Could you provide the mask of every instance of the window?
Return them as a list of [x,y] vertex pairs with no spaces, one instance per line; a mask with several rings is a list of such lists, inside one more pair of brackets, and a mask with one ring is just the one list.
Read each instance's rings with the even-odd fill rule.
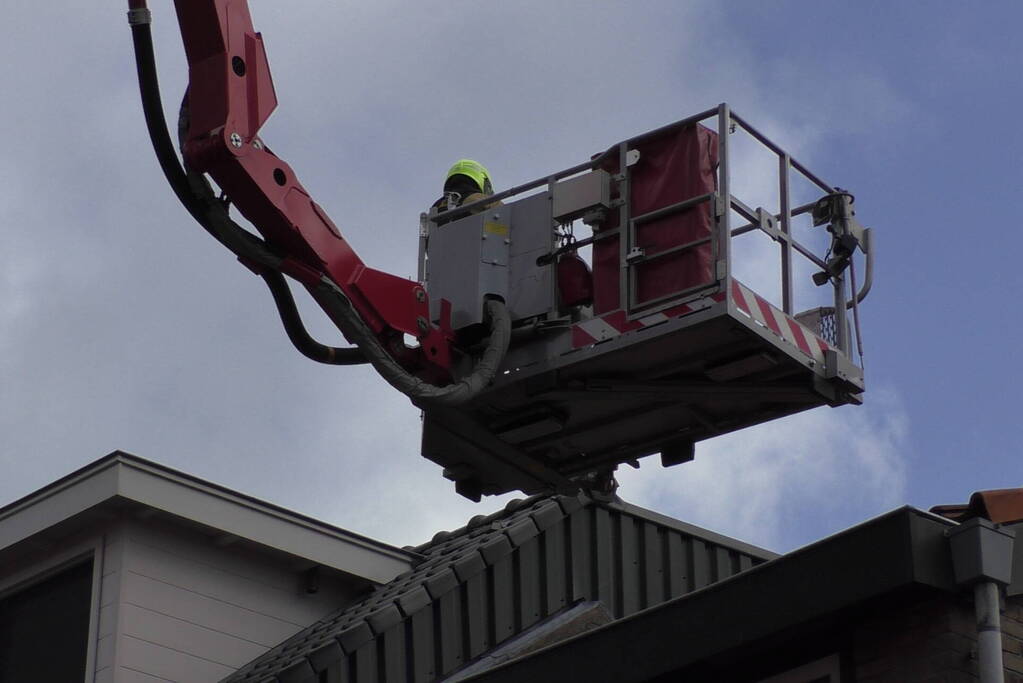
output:
[[758,681],[758,683],[840,683],[840,657],[836,654]]
[[85,679],[92,597],[93,559],[87,559],[20,590],[0,596],[0,683],[11,683],[27,681],[81,681]]

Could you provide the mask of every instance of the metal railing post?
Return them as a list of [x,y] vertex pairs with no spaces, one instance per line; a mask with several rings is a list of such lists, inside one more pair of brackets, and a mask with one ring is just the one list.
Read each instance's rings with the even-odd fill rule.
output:
[[[717,217],[718,239],[718,247],[715,266],[715,278],[720,281],[729,281],[731,276],[731,239],[730,220],[731,206],[729,152],[729,136],[732,123],[730,109],[726,103],[720,103],[718,111],[719,159],[718,186],[719,197],[715,212]],[[727,296],[731,297],[730,288],[726,288]]]
[[631,197],[628,164],[628,142],[622,142],[619,146],[618,163],[620,180],[618,185],[621,204],[619,211],[619,308],[624,310],[628,313],[632,309],[631,290],[630,284],[631,272],[627,257],[632,245],[630,201]]
[[429,216],[425,211],[420,214],[418,253],[417,280],[421,284],[425,283],[426,276],[425,259],[427,252],[430,224]]
[[791,164],[789,154],[781,154],[779,161],[780,231],[782,235],[781,244],[782,310],[790,316],[793,312],[793,283],[792,262],[791,229],[790,196],[789,177]]
[[844,273],[833,276],[834,286],[834,299],[836,334],[836,344],[841,352],[847,356],[850,356],[850,346],[849,333],[847,321],[846,302],[846,279]]
[[[557,274],[557,258],[549,266],[551,271],[550,275],[552,284],[548,306],[549,313],[547,317],[551,319],[557,318],[561,313],[561,304],[560,293]],[[547,199],[551,206],[553,203],[554,189],[558,179],[553,175],[548,179],[547,188]],[[548,227],[548,238],[550,241],[550,252],[554,252],[555,248],[555,235],[556,227],[553,222]],[[514,234],[511,239],[515,239]]]

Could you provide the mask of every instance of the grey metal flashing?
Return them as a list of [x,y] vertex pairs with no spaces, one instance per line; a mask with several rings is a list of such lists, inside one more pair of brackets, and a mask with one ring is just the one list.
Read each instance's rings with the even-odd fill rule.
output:
[[0,551],[77,515],[113,500],[128,500],[250,541],[379,584],[389,581],[412,566],[417,558],[415,554],[322,522],[127,453],[116,451],[26,496],[0,508]]
[[1002,525],[1008,529],[1013,530],[1016,534],[1018,540],[1013,547],[1013,576],[1010,585],[1006,587],[1007,596],[1012,597],[1023,594],[1023,522]]
[[623,501],[619,500],[608,504],[612,508],[644,518],[702,540],[728,547],[734,550],[767,560],[781,556],[774,552],[685,522]]
[[[623,503],[603,503],[586,498],[538,496],[513,502],[494,514],[474,517],[465,528],[436,534],[431,542],[414,549],[423,558],[414,568],[373,592],[362,601],[330,615],[223,680],[227,683],[256,682],[293,670],[307,672],[301,661],[328,680],[361,681],[393,680],[430,681],[452,674],[504,643],[516,641],[533,627],[569,611],[581,602],[601,602],[611,618],[625,616],[766,562],[773,554]],[[697,578],[691,567],[702,567]]]
[[[906,506],[703,589],[656,606],[472,678],[487,683],[528,680],[534,682],[572,680],[638,682],[681,671],[685,667],[751,644],[785,629],[790,629],[911,588],[956,592],[945,531],[953,523]],[[649,634],[671,634],[670,638],[653,637]]]
[[542,648],[548,644],[561,641],[571,635],[585,632],[611,622],[612,618],[602,603],[596,602],[582,602],[551,617],[532,629],[521,634],[487,653],[476,661],[444,679],[445,683],[453,683],[464,680],[501,664]]

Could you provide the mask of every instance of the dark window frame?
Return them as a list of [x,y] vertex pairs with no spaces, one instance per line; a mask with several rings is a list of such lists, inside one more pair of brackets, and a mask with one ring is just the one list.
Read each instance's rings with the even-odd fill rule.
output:
[[836,653],[830,655],[757,681],[756,683],[841,683],[842,679],[841,672],[841,656]]
[[0,576],[0,600],[10,597],[85,563],[92,562],[92,574],[90,583],[89,614],[87,634],[85,683],[94,683],[96,674],[99,622],[105,541],[104,536],[95,536],[71,545],[62,551],[19,568],[7,576]]

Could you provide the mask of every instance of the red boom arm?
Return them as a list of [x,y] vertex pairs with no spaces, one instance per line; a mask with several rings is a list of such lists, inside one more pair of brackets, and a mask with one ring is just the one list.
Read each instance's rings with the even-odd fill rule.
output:
[[[189,126],[183,147],[184,160],[194,170],[209,174],[270,245],[287,255],[283,269],[319,298],[316,288],[325,274],[345,293],[362,319],[396,360],[413,373],[442,382],[451,378],[451,333],[442,320],[442,329],[430,324],[429,300],[421,284],[366,267],[320,206],[314,201],[298,181],[290,166],[271,152],[257,135],[262,125],[278,104],[260,34],[254,31],[246,0],[175,0],[175,4],[189,66]],[[409,349],[403,344],[402,333],[419,339],[420,349]],[[131,5],[143,7],[143,0],[132,0]],[[320,300],[321,307],[330,315],[330,309]]]

